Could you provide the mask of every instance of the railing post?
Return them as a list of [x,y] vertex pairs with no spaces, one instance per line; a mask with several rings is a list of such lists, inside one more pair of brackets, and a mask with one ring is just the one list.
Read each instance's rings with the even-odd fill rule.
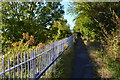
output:
[[35,79],[35,70],[34,63],[35,65],[34,61],[35,55],[34,54],[34,50],[32,50],[31,55],[32,60],[31,63],[31,70],[32,68],[31,73],[31,77]]
[[[25,70],[25,73],[24,78],[26,78],[26,74],[27,76],[26,71],[26,66],[27,62],[24,66]],[[26,52],[24,52],[24,61],[26,61]]]
[[[23,78],[23,70],[22,72],[23,68],[23,65],[21,65],[20,71],[21,69],[20,74],[21,77],[19,78]],[[23,56],[21,51],[20,55],[21,53],[20,58],[22,64],[22,56]]]

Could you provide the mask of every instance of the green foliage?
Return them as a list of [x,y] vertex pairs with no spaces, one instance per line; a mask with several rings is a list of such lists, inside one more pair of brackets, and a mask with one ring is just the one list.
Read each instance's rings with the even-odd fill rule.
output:
[[[95,47],[96,55],[100,56],[100,60],[101,59],[103,63],[106,63],[106,67],[107,68],[114,74],[111,76],[117,79],[120,79],[120,74],[119,76],[120,70],[120,60],[119,56],[120,52],[120,38],[119,40],[120,34],[120,3],[111,3],[105,2],[107,3],[99,2],[74,2],[76,3],[72,3],[72,7],[74,4],[74,7],[70,9],[69,10],[70,13],[73,13],[77,15],[75,19],[75,24],[74,31],[77,32],[81,32],[85,37],[87,34],[88,38],[89,39],[93,39],[94,41],[94,42],[90,44],[92,44],[96,41],[100,43],[101,44],[93,47]],[[103,46],[98,48],[97,48],[98,46]],[[105,68],[104,66],[101,67],[103,67]]]
[[67,24],[66,19],[65,21],[62,17],[60,20],[61,21],[54,21],[53,25],[50,27],[50,32],[53,32],[49,34],[49,37],[52,37],[49,39],[56,41],[63,38],[68,37],[72,34],[71,33],[70,29],[68,25],[65,24]]
[[[33,35],[35,37],[35,41],[33,45],[37,45],[40,42],[44,43],[48,42],[52,40],[54,41],[54,38],[59,39],[69,36],[68,32],[69,33],[71,34],[69,27],[67,26],[65,21],[62,17],[64,13],[63,9],[63,5],[60,4],[60,2],[3,2],[2,5],[2,12],[1,10],[2,18],[2,28],[0,29],[2,33],[2,48],[5,49],[7,47],[11,47],[11,45],[14,41],[15,42],[19,41],[22,37],[21,35],[24,33],[29,33],[29,35]],[[56,22],[54,21],[59,22],[59,23],[61,27],[58,27],[60,26],[53,24]],[[48,28],[49,25],[49,27],[56,26],[56,28],[54,29]],[[63,23],[65,24],[62,24]],[[59,37],[56,37],[57,36]]]
[[112,35],[112,32],[115,31],[116,31],[117,27],[119,27],[120,22],[119,15],[120,17],[119,11],[120,13],[119,6],[120,8],[120,3],[93,3],[81,2],[77,2],[72,4],[74,5],[73,9],[69,10],[71,12],[77,14],[77,17],[75,19],[75,24],[76,24],[74,28],[74,31],[80,31],[80,32],[84,34],[82,35],[86,35],[86,33],[90,34],[88,36],[91,38],[96,38],[100,39],[107,38],[111,35]]

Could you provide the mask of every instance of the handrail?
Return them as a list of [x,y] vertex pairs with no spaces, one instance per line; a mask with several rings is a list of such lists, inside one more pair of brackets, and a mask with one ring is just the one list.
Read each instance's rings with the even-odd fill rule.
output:
[[[12,78],[16,78],[16,77],[20,78],[25,77],[29,78],[33,78],[37,79],[42,76],[43,73],[47,71],[47,70],[60,56],[65,50],[72,45],[75,35],[73,35],[69,37],[64,39],[65,40],[62,40],[52,43],[43,47],[45,47],[44,51],[43,49],[38,50],[38,52],[36,52],[33,50],[32,49],[31,53],[24,53],[24,55],[17,55],[20,57],[17,57],[15,61],[14,58],[11,58],[9,56],[7,61],[5,61],[3,57],[3,59],[1,63],[2,64],[1,67],[2,72],[0,72],[0,76],[2,76],[2,78],[6,77],[10,76],[8,77],[15,76]],[[13,60],[12,64],[11,62],[10,64],[10,59],[13,59]],[[4,64],[6,63],[4,62],[8,62],[8,64]],[[4,69],[7,67],[8,65],[8,69]],[[16,65],[14,64],[17,63]],[[66,45],[66,48],[65,47]]]

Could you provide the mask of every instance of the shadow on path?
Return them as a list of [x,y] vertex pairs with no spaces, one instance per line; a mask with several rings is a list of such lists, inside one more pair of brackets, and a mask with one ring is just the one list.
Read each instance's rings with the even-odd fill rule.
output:
[[96,75],[93,69],[94,65],[91,63],[88,51],[87,50],[86,46],[80,37],[79,39],[78,37],[75,47],[75,57],[73,65],[72,76],[72,78],[95,78]]

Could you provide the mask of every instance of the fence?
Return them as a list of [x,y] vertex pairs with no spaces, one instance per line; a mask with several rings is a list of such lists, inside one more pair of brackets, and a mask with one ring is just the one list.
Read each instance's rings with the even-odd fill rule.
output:
[[0,68],[1,66],[0,72],[1,70],[0,74],[0,78],[9,78],[7,79],[14,78],[35,78],[37,79],[42,76],[45,71],[51,66],[62,53],[66,48],[72,45],[75,35],[73,35],[63,40],[58,41],[51,44],[46,45],[42,47],[40,47],[31,51],[32,52],[25,52],[21,53],[16,56],[10,57],[8,55],[7,60],[3,57],[0,61]]

